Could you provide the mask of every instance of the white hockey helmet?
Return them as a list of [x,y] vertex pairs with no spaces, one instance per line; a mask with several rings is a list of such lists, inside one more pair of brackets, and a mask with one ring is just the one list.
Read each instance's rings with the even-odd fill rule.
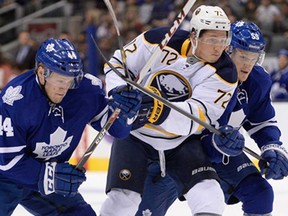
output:
[[190,28],[191,32],[195,30],[196,36],[196,38],[198,38],[200,34],[201,30],[220,30],[229,32],[230,30],[230,21],[224,11],[220,7],[216,6],[211,6],[201,5],[196,9],[194,10],[191,21],[190,22]]

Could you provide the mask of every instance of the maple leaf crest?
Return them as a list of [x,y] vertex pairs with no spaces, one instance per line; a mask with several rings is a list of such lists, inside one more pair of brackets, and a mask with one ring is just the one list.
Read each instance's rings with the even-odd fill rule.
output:
[[88,79],[90,79],[92,84],[92,85],[96,86],[100,86],[102,89],[102,81],[96,77],[90,74],[86,73],[84,76]]
[[58,127],[55,132],[50,135],[50,143],[41,142],[37,143],[36,144],[35,151],[34,149],[33,153],[37,154],[37,158],[41,158],[45,160],[49,160],[51,158],[56,157],[62,154],[66,149],[70,147],[70,144],[72,140],[73,136],[71,136],[66,139],[66,137],[67,131],[65,131],[60,127]]
[[14,89],[11,85],[10,88],[9,86],[5,92],[4,96],[2,98],[3,102],[8,104],[9,105],[13,106],[14,101],[15,101],[19,100],[23,98],[23,95],[21,94],[20,93],[22,89],[22,86],[16,86]]
[[54,47],[56,45],[52,43],[49,43],[46,47],[46,52],[49,52],[56,51]]
[[142,215],[145,216],[151,216],[152,214],[152,213],[149,209],[145,209],[147,210],[142,211]]

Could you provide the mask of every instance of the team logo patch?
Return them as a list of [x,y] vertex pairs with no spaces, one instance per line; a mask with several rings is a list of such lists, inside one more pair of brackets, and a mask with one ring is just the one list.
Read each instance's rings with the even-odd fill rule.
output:
[[242,105],[247,104],[248,104],[248,94],[246,90],[244,89],[239,89],[237,95],[238,102]]
[[11,86],[9,87],[8,87],[3,97],[2,98],[3,102],[9,105],[13,106],[14,101],[15,101],[19,100],[23,98],[23,95],[19,92],[21,92],[22,88],[21,86],[18,86],[14,88]]
[[121,180],[126,181],[130,179],[131,178],[131,174],[130,170],[126,169],[124,169],[120,171],[119,176]]
[[56,157],[60,155],[68,148],[69,148],[71,142],[73,138],[73,136],[67,137],[67,131],[63,130],[62,128],[58,127],[56,131],[52,134],[50,136],[50,141],[49,143],[43,142],[38,142],[36,143],[36,147],[33,153],[37,155],[36,158],[45,159],[43,160],[48,160],[51,158],[52,158]]
[[147,210],[142,211],[142,215],[145,216],[152,216],[152,211],[151,213],[150,209],[145,209]]
[[154,74],[151,80],[150,85],[155,87],[159,90],[164,93],[169,101],[175,102],[180,101],[184,101],[191,97],[192,93],[192,90],[189,83],[183,76],[176,72],[167,70],[163,70],[158,72]]

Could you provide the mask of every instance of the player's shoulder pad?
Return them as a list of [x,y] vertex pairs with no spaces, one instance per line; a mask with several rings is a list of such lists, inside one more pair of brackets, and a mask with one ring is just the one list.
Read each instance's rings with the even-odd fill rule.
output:
[[235,65],[229,56],[226,52],[223,52],[220,58],[219,58],[217,62],[210,64],[212,66],[216,69],[216,73],[224,80],[227,82],[231,83],[235,83],[238,81],[238,77],[236,67]]
[[[33,83],[35,79],[35,74],[33,69],[19,75],[14,78],[5,86],[1,92],[1,98],[3,102],[8,104],[12,106],[13,104],[14,106],[16,101],[18,105],[20,103],[22,104],[23,100],[28,100],[26,99],[35,97],[35,86],[31,84]],[[37,88],[39,88],[38,85]]]
[[102,91],[104,87],[102,80],[101,80],[93,75],[88,73],[86,73],[83,78],[82,82],[80,86],[80,88],[90,88],[88,89],[94,88],[98,89]]
[[[144,37],[147,42],[151,44],[155,44],[158,45],[163,40],[165,35],[170,29],[167,27],[157,27],[159,28],[154,28],[144,33]],[[189,38],[190,33],[187,31],[179,29],[177,29],[173,36],[170,40],[167,45],[168,46],[174,49],[180,53],[183,44],[186,39]]]
[[249,82],[251,86],[252,84],[255,91],[256,89],[262,92],[265,92],[270,91],[270,90],[272,83],[271,77],[269,73],[263,67],[259,65],[255,65],[250,73],[248,79],[244,82]]

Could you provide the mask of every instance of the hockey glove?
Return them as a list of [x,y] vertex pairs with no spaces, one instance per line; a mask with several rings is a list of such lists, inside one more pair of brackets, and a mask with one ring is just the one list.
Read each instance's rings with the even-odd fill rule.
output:
[[219,128],[219,131],[223,134],[221,135],[213,134],[212,141],[214,148],[224,155],[229,156],[236,156],[241,154],[243,150],[245,143],[244,137],[243,136],[238,130],[234,130],[232,126],[228,125]]
[[[164,122],[164,121],[168,116],[170,112],[170,108],[166,106],[161,102],[145,94],[145,95],[142,96],[142,101],[141,106],[139,110],[138,115],[136,119],[133,124],[132,129],[134,130],[144,126],[145,124],[150,123],[154,124],[155,125],[159,125]],[[165,94],[161,92],[156,88],[152,86],[149,86],[148,89],[149,90],[156,94],[165,98],[167,98]]]
[[267,179],[271,179],[271,178],[275,180],[280,179],[288,175],[288,154],[286,150],[283,146],[280,145],[283,144],[279,141],[277,141],[273,143],[275,144],[268,144],[261,147],[261,157],[267,161],[260,160],[258,164],[262,175],[265,174],[265,178]]
[[122,85],[124,86],[119,86],[111,90],[108,95],[113,97],[109,104],[112,111],[113,111],[117,108],[121,109],[121,111],[118,117],[119,122],[124,126],[125,126],[129,125],[133,123],[133,119],[137,116],[137,113],[140,107],[142,99],[140,92],[137,90],[132,89],[130,90],[126,87],[128,86]]
[[46,162],[41,168],[39,180],[38,185],[39,190],[42,195],[46,195],[50,194],[54,192],[61,195],[66,196],[71,196],[69,197],[75,196],[78,192],[79,187],[86,179],[84,171],[80,171],[75,169],[75,167],[67,163]]

